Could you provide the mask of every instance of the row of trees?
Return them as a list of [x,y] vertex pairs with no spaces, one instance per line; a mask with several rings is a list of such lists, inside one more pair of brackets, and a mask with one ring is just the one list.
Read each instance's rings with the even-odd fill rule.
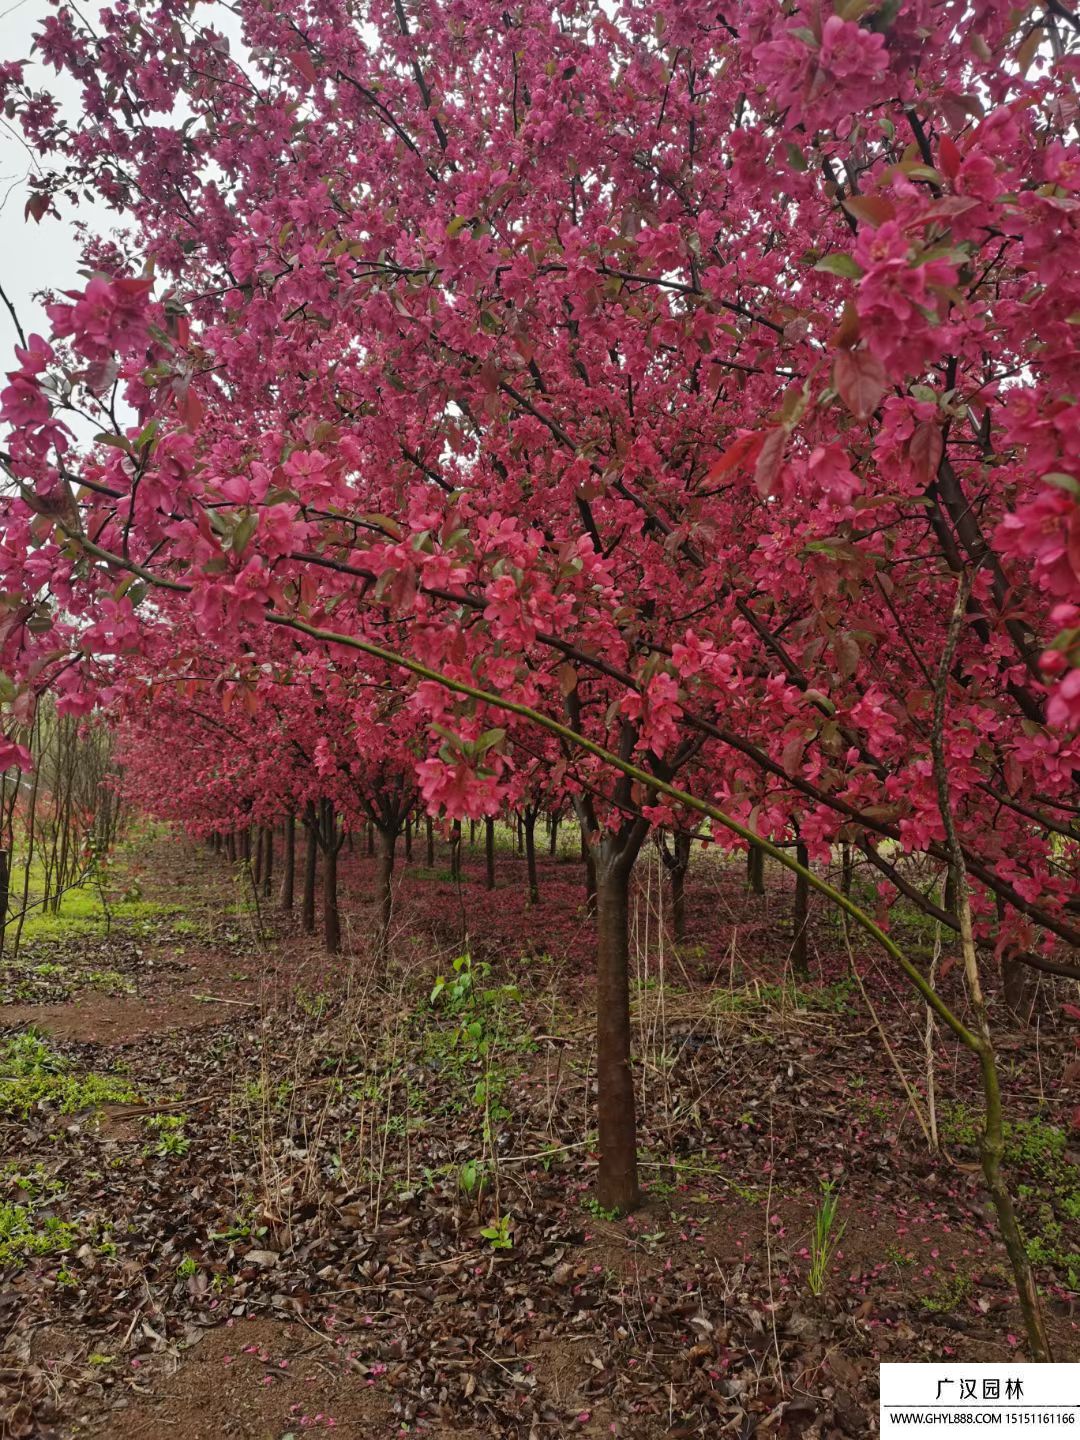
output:
[[[107,10],[93,29],[67,8],[42,23],[38,53],[81,84],[81,115],[28,88],[18,63],[0,67],[6,105],[41,162],[26,208],[39,221],[91,193],[123,217],[124,237],[87,244],[88,280],[49,306],[50,337],[24,336],[1,403],[8,424],[0,644],[14,722],[50,687],[63,711],[138,708],[140,743],[160,752],[218,751],[171,801],[189,828],[207,827],[240,766],[254,765],[279,796],[299,742],[318,777],[288,794],[333,863],[334,815],[351,806],[392,838],[416,786],[426,812],[459,820],[560,801],[576,808],[596,874],[601,1204],[627,1209],[637,1198],[628,1001],[627,885],[649,831],[708,824],[776,854],[860,921],[977,1055],[989,1088],[985,1163],[1006,1232],[1016,1229],[997,1185],[1000,1134],[978,956],[1004,952],[1075,977],[1080,689],[1080,430],[1076,400],[1080,154],[1073,138],[1078,22],[1067,7],[956,0],[746,3],[727,14],[708,0],[377,4],[361,26],[344,0],[237,1],[242,48],[171,0],[150,11]],[[878,926],[773,842],[819,862],[848,845],[878,872],[883,902],[899,891],[959,938],[971,987],[972,1027],[953,1014]],[[952,875],[947,894],[911,881],[906,855]],[[101,425],[96,445],[75,445],[73,412]],[[27,761],[16,724],[0,763]],[[253,743],[219,740],[241,715]],[[1028,1276],[1032,1346],[1044,1353]]]
[[66,892],[87,882],[100,883],[103,864],[122,830],[125,815],[111,729],[99,719],[88,722],[58,712],[48,696],[36,709],[27,737],[34,764],[29,774],[17,769],[0,774],[0,950],[17,954],[26,917],[36,911],[58,913]]

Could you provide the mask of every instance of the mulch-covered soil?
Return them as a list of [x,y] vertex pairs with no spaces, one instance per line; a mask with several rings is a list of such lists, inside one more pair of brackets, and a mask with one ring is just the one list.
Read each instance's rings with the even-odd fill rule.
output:
[[[589,1197],[595,1166],[589,921],[577,862],[544,858],[539,907],[524,908],[523,861],[500,854],[498,889],[483,890],[481,856],[467,854],[463,885],[413,859],[398,883],[393,962],[377,971],[367,957],[372,864],[360,852],[343,857],[347,954],[329,958],[267,899],[255,911],[223,858],[162,840],[141,857],[143,892],[163,905],[155,922],[9,955],[0,969],[0,1039],[35,1026],[67,1075],[111,1077],[130,1095],[64,1113],[46,1100],[0,1112],[1,1200],[44,1239],[37,1253],[9,1253],[0,1282],[0,1436],[283,1440],[326,1431],[344,1437],[738,1436],[861,1436],[875,1431],[880,1360],[1023,1357],[1022,1327],[972,1148],[979,1096],[970,1064],[938,1033],[933,1050],[941,1148],[932,1150],[849,971],[843,935],[828,916],[814,917],[812,979],[784,990],[791,898],[773,874],[765,899],[746,897],[738,864],[694,860],[688,937],[674,948],[657,915],[661,886],[655,860],[643,860],[634,909],[636,1062],[646,1203],[628,1218],[598,1214]],[[1013,1134],[1013,1169],[1060,1359],[1080,1359],[1080,1308],[1067,1256],[1080,1247],[1070,1066],[1076,1053],[1063,990],[1044,985],[1024,1020],[996,1009]],[[925,1111],[925,1013],[860,950],[857,962],[896,1058]],[[810,1235],[824,1180],[838,1184],[841,1231],[821,1295],[809,1292]],[[429,999],[438,973],[465,986]],[[961,1004],[958,971],[945,984]]]

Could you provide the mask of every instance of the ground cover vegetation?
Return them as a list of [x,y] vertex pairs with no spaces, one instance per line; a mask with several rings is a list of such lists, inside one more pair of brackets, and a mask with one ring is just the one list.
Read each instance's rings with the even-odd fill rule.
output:
[[[87,239],[83,277],[58,277],[46,336],[23,333],[3,394],[0,639],[4,1121],[16,1147],[0,1218],[0,1253],[14,1269],[12,1427],[160,1424],[167,1366],[199,1339],[175,1403],[195,1436],[214,1365],[234,1365],[237,1434],[329,1429],[537,1434],[861,1433],[873,1411],[870,1359],[886,1353],[1074,1356],[1078,1221],[1080,442],[1077,395],[1080,22],[1067,5],[845,0],[843,4],[541,3],[233,4],[55,10],[40,24],[36,55],[81,85],[74,112],[0,64],[6,114],[35,156],[27,223],[70,223],[83,198],[116,212],[116,233]],[[72,1324],[64,1369],[34,1351],[36,1326],[64,1311]],[[276,1398],[295,1355],[323,1406]],[[219,1356],[215,1321],[253,1337]]]

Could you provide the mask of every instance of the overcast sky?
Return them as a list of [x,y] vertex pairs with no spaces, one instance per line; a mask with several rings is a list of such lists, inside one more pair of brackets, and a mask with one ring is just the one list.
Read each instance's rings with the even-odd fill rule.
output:
[[[43,288],[68,289],[79,285],[79,246],[71,221],[80,219],[97,230],[109,232],[120,218],[113,212],[82,202],[77,210],[68,207],[62,197],[56,201],[62,218],[47,216],[38,224],[23,215],[29,192],[28,181],[36,162],[22,141],[20,128],[0,115],[0,283],[16,307],[25,332],[46,333],[47,321],[40,303],[32,297]],[[42,18],[53,10],[46,0],[0,0],[0,60],[27,60],[26,78],[32,89],[45,89],[57,96],[70,119],[78,115],[81,88],[67,76],[37,62],[32,56],[32,37]],[[212,1],[200,7],[200,19],[212,21],[216,29],[228,36],[236,54],[243,54],[237,19],[227,7]],[[13,366],[12,347],[18,339],[7,309],[0,305],[0,374]],[[96,16],[101,4],[91,4],[81,13]]]
[[[16,307],[25,330],[43,332],[47,322],[39,304],[31,299],[33,292],[50,286],[60,289],[73,287],[78,281],[78,247],[69,223],[48,216],[38,225],[23,216],[29,191],[27,182],[35,163],[21,140],[19,128],[0,116],[0,273],[4,289]],[[0,0],[0,56],[4,61],[31,59],[31,38],[42,17],[50,12],[46,0]],[[66,77],[35,63],[27,68],[27,79],[33,88],[49,89],[65,102],[78,100],[78,87]],[[6,309],[0,305],[0,372],[13,366],[12,347],[18,339]],[[78,217],[91,221],[94,212],[84,204]]]

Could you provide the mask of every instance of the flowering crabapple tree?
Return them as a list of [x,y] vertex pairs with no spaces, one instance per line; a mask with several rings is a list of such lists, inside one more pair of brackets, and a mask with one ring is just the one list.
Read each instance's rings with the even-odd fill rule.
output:
[[[507,9],[466,0],[378,3],[361,26],[344,0],[235,1],[245,48],[233,54],[208,7],[167,0],[152,11],[118,3],[91,27],[65,7],[42,23],[38,54],[82,84],[81,115],[28,88],[17,62],[0,70],[7,108],[42,162],[27,208],[43,224],[92,193],[123,220],[123,237],[89,243],[83,283],[58,282],[49,337],[25,337],[1,400],[7,425],[0,658],[13,688],[6,762],[22,761],[18,728],[42,687],[93,697],[86,654],[138,650],[167,589],[226,656],[258,627],[292,631],[343,668],[391,635],[430,672],[565,721],[644,779],[577,757],[578,804],[597,869],[601,1204],[626,1209],[637,1197],[627,1006],[626,898],[631,866],[659,811],[654,787],[693,762],[710,798],[759,837],[800,840],[815,863],[848,842],[880,873],[883,902],[900,890],[950,930],[961,922],[945,895],[910,883],[905,855],[967,873],[978,945],[1075,975],[1080,611],[1080,413],[1076,399],[1080,151],[1075,140],[1078,21],[1066,5],[987,0],[745,0],[522,1]],[[426,806],[474,818],[500,808],[516,768],[499,706],[426,682],[408,700],[432,738],[417,774]],[[966,603],[947,675],[942,732],[954,850],[934,774],[937,666],[959,586]],[[100,443],[78,447],[64,417],[74,406],[100,420]]]

